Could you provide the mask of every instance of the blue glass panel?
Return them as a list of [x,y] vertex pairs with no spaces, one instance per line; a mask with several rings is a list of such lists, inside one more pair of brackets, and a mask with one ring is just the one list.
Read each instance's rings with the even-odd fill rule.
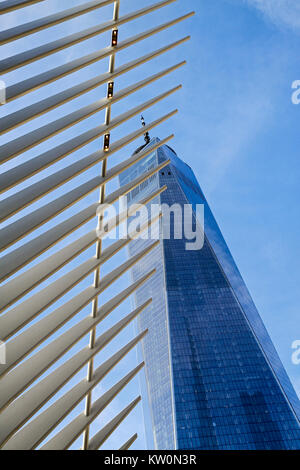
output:
[[[181,161],[170,147],[164,146],[155,153],[158,163],[170,157],[171,163],[147,186],[147,191],[166,184],[169,189],[159,197],[162,203],[183,205],[189,203],[194,206],[200,203],[205,204],[205,243],[200,251],[186,251],[186,240],[162,240],[157,250],[133,268],[132,275],[135,280],[155,266],[157,270],[155,276],[138,291],[135,301],[139,306],[148,296],[153,296],[153,304],[140,318],[138,325],[139,331],[149,327],[149,334],[143,345],[143,355],[146,362],[147,382],[155,445],[157,449],[274,449],[300,449],[300,428],[295,412],[299,411],[299,401],[219,229],[196,179],[190,167]],[[140,165],[127,171],[121,178],[121,184],[127,182],[146,166]],[[137,240],[130,243],[130,255],[136,254],[149,241]],[[134,202],[136,195],[130,195],[129,200]]]

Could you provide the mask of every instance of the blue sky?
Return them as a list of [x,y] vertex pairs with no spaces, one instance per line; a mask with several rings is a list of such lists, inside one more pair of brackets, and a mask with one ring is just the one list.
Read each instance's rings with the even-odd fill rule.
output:
[[[299,48],[300,44],[300,4],[293,0],[181,0],[162,10],[120,28],[120,39],[125,38],[150,27],[149,20],[157,24],[191,10],[196,10],[196,16],[170,30],[120,53],[117,60],[118,65],[188,34],[192,34],[192,41],[119,79],[115,85],[120,89],[153,73],[153,66],[160,70],[185,58],[189,61],[185,68],[113,106],[113,117],[180,82],[184,89],[168,99],[164,106],[158,105],[145,112],[146,121],[150,121],[178,106],[179,114],[153,132],[162,138],[174,131],[175,138],[172,144],[179,156],[193,168],[204,191],[227,242],[296,389],[300,395],[300,366],[293,365],[291,344],[300,337],[299,316],[300,294],[299,238],[300,232],[299,202],[300,190],[299,135],[300,107],[291,103],[292,82],[300,78]],[[11,55],[111,18],[111,6],[3,47],[5,56]],[[106,34],[1,77],[9,84],[18,82],[36,73],[85,54],[88,48],[96,50],[107,45],[110,36]],[[102,61],[3,107],[0,112],[4,115],[81,81],[106,71],[108,61]],[[3,143],[103,96],[105,88],[100,88],[2,137]],[[6,170],[35,156],[86,129],[103,122],[103,113],[99,113],[6,164]],[[138,429],[140,436],[134,448],[145,448],[141,409],[140,405],[106,444],[108,448],[120,444]],[[4,29],[66,7],[68,2],[46,0],[40,8],[36,6],[6,16]],[[137,380],[95,421],[94,432],[138,394]],[[24,183],[24,187],[98,149],[100,144],[96,141]],[[96,174],[93,168],[18,215],[24,215]],[[96,390],[96,394],[111,385],[119,374],[127,372],[136,362],[133,352]],[[111,133],[114,140],[138,128],[138,119],[134,119]],[[122,0],[121,15],[148,4],[152,1]],[[121,307],[99,328],[99,333],[131,309],[129,302]],[[99,356],[97,364],[132,333],[130,327]],[[94,201],[97,194],[93,193],[67,211],[68,215]],[[133,144],[111,158],[111,165],[117,163],[136,148]],[[94,227],[92,222],[61,242],[60,247]],[[57,217],[40,229],[39,234],[64,219],[65,214]],[[90,283],[90,277],[68,294],[68,298]],[[92,248],[80,257],[80,262],[95,253]],[[91,311],[87,307],[73,321],[77,321]],[[86,375],[83,371],[72,380],[74,384]],[[121,289],[128,282],[125,276],[118,285]],[[61,302],[56,302],[44,315],[55,309]],[[61,270],[55,279],[69,270],[68,266]],[[73,411],[72,417],[82,411],[82,406]],[[104,302],[114,289],[103,295]],[[113,259],[110,269],[121,259]],[[86,343],[86,338],[79,343],[82,348]],[[83,3],[75,0],[70,5]],[[113,182],[108,189],[116,188]]]

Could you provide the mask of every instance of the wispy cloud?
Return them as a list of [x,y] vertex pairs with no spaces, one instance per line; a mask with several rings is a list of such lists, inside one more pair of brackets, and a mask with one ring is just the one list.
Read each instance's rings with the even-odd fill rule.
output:
[[296,0],[245,0],[248,4],[253,6],[260,10],[263,14],[267,16],[271,21],[280,26],[287,26],[300,31],[300,3]]
[[246,148],[259,133],[263,128],[272,112],[272,104],[268,95],[258,90],[250,90],[245,88],[245,92],[243,96],[237,97],[231,101],[231,108],[224,120],[215,126],[215,134],[216,138],[211,147],[210,157],[205,175],[207,192],[209,193],[216,188],[236,159],[242,158]]

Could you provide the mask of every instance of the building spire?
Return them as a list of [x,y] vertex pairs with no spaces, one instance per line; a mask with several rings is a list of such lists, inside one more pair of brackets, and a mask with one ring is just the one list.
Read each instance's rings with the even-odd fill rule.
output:
[[[148,132],[147,131],[144,135],[144,139],[146,143],[147,146],[149,144],[151,139],[150,140],[150,136]],[[145,119],[144,118],[142,114],[141,118],[142,126],[145,127],[146,125]]]

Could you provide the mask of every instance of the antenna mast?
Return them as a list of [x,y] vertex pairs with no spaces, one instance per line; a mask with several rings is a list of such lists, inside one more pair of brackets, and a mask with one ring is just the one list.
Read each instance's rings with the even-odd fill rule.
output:
[[[149,132],[146,132],[144,135],[144,139],[146,143],[147,146],[149,144],[151,139],[150,138]],[[145,127],[146,125],[146,124],[145,120],[143,116],[141,116],[141,118],[142,126]]]

